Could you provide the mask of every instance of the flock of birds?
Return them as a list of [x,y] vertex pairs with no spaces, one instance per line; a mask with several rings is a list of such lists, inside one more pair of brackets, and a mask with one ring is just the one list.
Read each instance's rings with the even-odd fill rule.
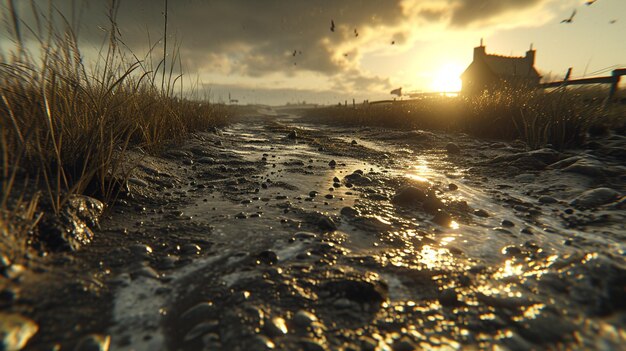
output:
[[[571,15],[567,18],[562,20],[560,23],[564,23],[566,24],[573,23],[573,20],[577,13],[577,11],[578,10],[574,9]],[[587,0],[585,3],[586,6],[590,6],[594,4],[597,0]],[[609,21],[609,24],[613,24],[617,22],[617,19],[613,19]]]

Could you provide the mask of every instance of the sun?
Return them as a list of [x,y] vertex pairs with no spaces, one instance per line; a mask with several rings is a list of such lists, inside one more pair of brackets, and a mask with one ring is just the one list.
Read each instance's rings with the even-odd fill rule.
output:
[[433,75],[432,88],[433,92],[459,92],[461,89],[461,81],[460,76],[464,68],[459,64],[452,63],[448,63],[441,66],[437,72]]

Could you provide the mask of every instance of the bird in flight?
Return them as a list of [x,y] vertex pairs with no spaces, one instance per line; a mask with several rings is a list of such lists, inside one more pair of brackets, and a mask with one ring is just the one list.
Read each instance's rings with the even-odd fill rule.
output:
[[391,45],[395,45],[395,40],[391,42]]
[[598,0],[589,0],[584,3],[588,6],[589,6],[596,2]]
[[614,20],[610,20],[609,23],[612,24],[616,23],[617,21],[617,19],[612,19]]
[[335,31],[335,25],[334,20],[331,20],[331,25],[330,29],[332,33],[333,32]]
[[574,18],[577,12],[575,8],[569,18],[563,20],[559,23],[571,23],[573,22],[573,18]]
[[358,37],[359,35],[359,34],[356,28],[354,30],[355,37]]
[[295,57],[297,53],[297,52],[295,49],[292,54],[292,56],[294,56]]

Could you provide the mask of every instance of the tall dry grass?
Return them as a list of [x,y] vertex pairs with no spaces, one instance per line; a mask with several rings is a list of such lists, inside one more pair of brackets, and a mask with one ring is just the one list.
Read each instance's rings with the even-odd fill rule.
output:
[[589,128],[595,125],[613,126],[625,121],[623,110],[603,103],[599,100],[589,100],[587,91],[583,97],[577,90],[558,89],[548,92],[537,90],[511,88],[493,92],[486,92],[480,96],[454,97],[434,97],[417,100],[398,101],[386,103],[357,105],[355,108],[338,106],[304,110],[305,117],[313,121],[349,125],[364,125],[397,128],[430,129],[451,132],[464,132],[478,137],[508,140],[520,139],[526,142],[530,148],[538,148],[548,145],[560,149],[578,146],[582,143]]
[[[88,190],[98,194],[105,202],[114,196],[125,152],[130,147],[140,146],[145,149],[158,149],[165,141],[180,140],[189,133],[225,123],[229,113],[224,106],[174,96],[174,87],[178,85],[182,88],[182,76],[173,76],[172,71],[178,57],[177,51],[173,54],[168,77],[164,74],[166,67],[163,60],[155,70],[151,70],[151,57],[141,60],[129,53],[116,35],[117,29],[114,20],[115,4],[111,9],[110,39],[96,63],[86,67],[72,28],[62,15],[57,14],[57,20],[64,25],[38,22],[43,16],[33,9],[39,30],[30,30],[40,46],[35,53],[28,52],[23,43],[21,23],[16,15],[12,24],[16,49],[0,56],[0,152],[1,180],[0,227],[1,232],[0,253],[23,241],[9,234],[19,227],[31,227],[37,219],[38,203],[42,202],[57,214],[72,194],[81,194]],[[157,82],[159,69],[163,71],[162,82]],[[47,16],[50,22],[53,14]]]

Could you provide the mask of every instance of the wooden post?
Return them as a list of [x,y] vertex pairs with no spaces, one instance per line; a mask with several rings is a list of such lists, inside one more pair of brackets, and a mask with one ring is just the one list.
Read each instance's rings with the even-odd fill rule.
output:
[[609,101],[613,99],[617,91],[618,86],[622,75],[626,75],[626,69],[617,69],[612,71],[612,75],[613,81],[612,81],[609,93]]

